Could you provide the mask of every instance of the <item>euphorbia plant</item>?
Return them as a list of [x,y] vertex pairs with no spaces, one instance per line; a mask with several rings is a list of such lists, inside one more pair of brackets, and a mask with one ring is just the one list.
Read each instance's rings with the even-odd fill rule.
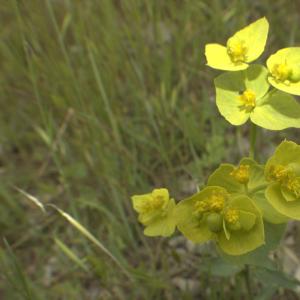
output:
[[229,258],[231,262],[242,262],[246,265],[251,265],[254,259],[265,267],[269,249],[274,248],[274,238],[271,246],[268,241],[272,239],[272,232],[281,230],[289,220],[300,220],[300,146],[291,141],[283,141],[264,165],[254,161],[255,142],[256,138],[254,131],[257,126],[270,130],[280,130],[291,127],[300,128],[300,105],[292,95],[300,95],[300,48],[296,47],[282,49],[269,57],[265,66],[258,64],[249,65],[260,56],[265,49],[269,26],[267,18],[261,18],[236,33],[227,40],[226,46],[215,44],[206,44],[205,51],[207,65],[213,68],[227,71],[215,78],[216,103],[221,115],[232,125],[239,126],[251,121],[251,136],[249,157],[242,158],[238,166],[226,163],[222,165],[209,176],[206,186],[194,195],[175,203],[166,189],[156,189],[152,193],[132,197],[133,207],[139,214],[139,221],[146,226],[144,233],[149,236],[171,236],[176,228],[188,239],[196,243],[203,243],[207,241],[214,241],[222,256]]

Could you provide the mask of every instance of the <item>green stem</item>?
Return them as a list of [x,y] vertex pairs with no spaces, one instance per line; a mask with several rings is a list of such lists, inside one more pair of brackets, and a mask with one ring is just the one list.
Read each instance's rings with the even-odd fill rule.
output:
[[257,136],[256,125],[252,123],[251,122],[250,133],[250,144],[249,157],[253,159],[255,158],[255,153],[256,137]]
[[[250,142],[249,157],[253,159],[255,158],[255,149],[257,133],[257,129],[255,124],[251,123],[250,132]],[[244,278],[246,287],[247,288],[248,296],[247,298],[252,299],[253,299],[253,294],[252,290],[250,273],[250,269],[249,265],[245,265],[245,267],[243,273]],[[245,189],[248,195],[248,193],[249,193],[247,184],[246,186],[245,184]]]
[[245,265],[245,268],[243,273],[246,287],[247,289],[248,295],[247,299],[248,298],[252,300],[254,295],[253,294],[251,282],[250,269],[249,265]]
[[248,187],[248,183],[244,184],[245,195],[246,194],[250,193],[249,192]]
[[248,195],[250,196],[254,194],[259,191],[263,190],[269,185],[267,182],[266,184],[262,184],[254,188],[249,191],[248,190]]
[[267,94],[269,97],[278,90],[276,88],[272,88]]

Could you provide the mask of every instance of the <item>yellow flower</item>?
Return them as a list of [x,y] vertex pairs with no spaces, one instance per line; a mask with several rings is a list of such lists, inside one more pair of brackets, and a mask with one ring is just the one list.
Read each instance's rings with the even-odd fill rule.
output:
[[222,70],[235,71],[246,69],[249,63],[257,59],[264,50],[267,38],[269,28],[269,24],[266,18],[264,17],[252,23],[236,33],[231,37],[228,40],[225,46],[218,44],[207,44],[205,48],[205,53],[207,61],[207,65],[213,68]]
[[300,47],[291,47],[279,50],[274,54],[269,57],[267,61],[267,65],[269,73],[268,80],[271,85],[278,89],[288,93],[296,95],[300,95]]
[[281,183],[284,183],[288,181],[291,174],[291,173],[288,168],[282,165],[278,164],[276,165],[271,165],[269,170],[268,179],[270,180],[277,181]]
[[203,214],[208,212],[211,213],[218,212],[222,211],[225,205],[227,194],[227,193],[222,190],[214,190],[208,198],[204,200],[200,200],[195,202],[193,215],[197,217],[202,218]]
[[222,116],[233,125],[238,126],[246,123],[249,119],[255,124],[261,127],[272,130],[281,130],[290,127],[300,128],[300,106],[293,96],[278,90],[268,94],[269,87],[268,78],[269,72],[267,68],[257,64],[253,64],[244,70],[233,72],[226,72],[216,77],[214,81],[216,90],[216,104]]
[[249,179],[249,175],[250,165],[242,164],[241,165],[234,169],[230,174],[232,177],[240,183],[244,184],[248,183]]
[[170,236],[174,232],[175,228],[175,220],[173,217],[173,208],[175,207],[175,203],[174,199],[170,199],[168,190],[163,188],[161,189],[155,189],[150,193],[142,195],[138,195],[132,196],[133,209],[139,213],[138,220],[146,227],[143,234],[150,236]]
[[226,222],[228,222],[230,224],[235,224],[239,219],[239,214],[238,210],[234,209],[229,209],[225,214],[225,218]]
[[265,194],[268,201],[280,214],[292,219],[300,220],[300,145],[299,145],[291,141],[284,140],[277,148],[273,155],[270,157],[265,166],[265,176],[269,183]]
[[[246,194],[251,195],[251,199],[261,211],[265,220],[270,223],[277,224],[285,223],[288,219],[281,214],[266,200],[265,193],[266,188],[268,185],[269,181],[278,180],[285,180],[286,168],[282,166],[268,172],[268,177],[265,179],[264,167],[253,160],[249,158],[243,158],[237,167],[231,164],[221,164],[218,169],[210,175],[207,185],[210,186],[217,186],[225,188],[229,194]],[[236,219],[235,214],[230,210],[226,212],[225,217],[228,227],[232,230],[236,230],[240,228],[240,222]],[[290,188],[296,191],[297,187],[296,182],[290,182]],[[232,221],[238,221],[235,223]]]
[[295,177],[290,179],[289,179],[286,185],[287,189],[294,194],[295,198],[293,198],[293,200],[298,199],[300,198],[300,177]]
[[[260,246],[264,243],[264,227],[262,217],[260,211],[249,197],[239,194],[229,194],[227,190],[221,187],[215,186],[209,186],[191,197],[179,202],[175,209],[178,229],[188,239],[196,243],[202,243],[210,240],[214,240],[224,252],[230,255],[241,255],[253,250]],[[198,213],[194,212],[198,209]]]
[[246,89],[239,97],[240,103],[241,101],[241,108],[247,110],[245,111],[249,111],[253,110],[256,105],[256,94],[250,89]]

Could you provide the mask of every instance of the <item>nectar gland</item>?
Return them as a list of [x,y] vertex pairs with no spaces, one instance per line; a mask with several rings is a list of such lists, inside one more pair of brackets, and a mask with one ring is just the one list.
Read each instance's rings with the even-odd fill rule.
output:
[[210,210],[219,212],[219,211],[223,210],[225,202],[225,196],[224,194],[219,192],[214,192],[216,193],[213,193],[209,200],[209,202]]
[[274,165],[270,167],[269,179],[276,181],[283,184],[287,182],[291,176],[291,173],[289,169],[281,165]]
[[225,214],[225,218],[226,222],[230,224],[234,224],[238,222],[239,220],[239,213],[237,209],[228,209],[226,213]]
[[203,213],[214,212],[221,212],[223,209],[225,205],[225,194],[218,191],[214,191],[211,196],[204,200],[198,200],[194,205],[194,210],[193,214],[198,217],[202,217]]
[[245,45],[244,41],[239,40],[239,39],[231,37],[227,42],[227,52],[230,57],[232,62],[235,63],[242,63],[246,61],[246,54],[248,49],[245,46]]
[[143,201],[140,205],[140,209],[141,213],[149,213],[162,208],[165,203],[165,200],[163,196],[158,195],[154,196],[152,194],[147,200]]
[[294,177],[296,178],[289,179],[286,185],[287,189],[293,193],[296,197],[296,198],[300,198],[300,178],[298,177]]
[[280,63],[282,64],[275,64],[272,69],[271,72],[272,75],[275,80],[287,84],[291,83],[290,82],[290,76],[292,75],[292,71],[290,67],[285,63]]
[[209,203],[205,200],[201,201],[197,201],[194,205],[194,214],[197,216],[201,216],[203,213],[208,211],[209,209]]
[[276,181],[283,185],[285,187],[297,197],[295,198],[300,198],[300,177],[297,177],[295,173],[291,170],[281,165],[273,165],[275,166],[271,166],[270,170],[269,179]]
[[256,97],[255,93],[251,90],[250,89],[246,89],[239,97],[239,101],[241,102],[241,107],[249,111],[253,110],[256,105]]
[[233,170],[230,174],[235,180],[242,184],[247,184],[249,180],[249,174],[250,166],[245,164],[245,165],[243,164]]

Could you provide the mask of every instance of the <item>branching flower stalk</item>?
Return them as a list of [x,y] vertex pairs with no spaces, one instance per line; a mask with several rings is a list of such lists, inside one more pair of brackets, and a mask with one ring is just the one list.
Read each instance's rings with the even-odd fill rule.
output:
[[249,157],[242,158],[238,165],[223,163],[209,176],[205,187],[193,195],[176,203],[165,188],[155,189],[150,193],[132,196],[133,207],[138,214],[139,221],[145,226],[144,234],[150,236],[171,236],[176,228],[188,239],[196,243],[203,243],[207,241],[214,241],[220,254],[227,257],[244,259],[246,267],[244,271],[245,283],[248,288],[249,295],[254,295],[251,289],[249,264],[245,258],[249,256],[261,259],[257,254],[261,250],[268,249],[268,233],[265,229],[280,224],[285,224],[290,220],[300,220],[300,146],[291,141],[282,141],[273,154],[263,165],[255,162],[256,138],[258,126],[269,130],[280,130],[293,127],[300,128],[300,105],[292,95],[300,95],[300,47],[285,48],[278,51],[267,59],[266,66],[251,63],[260,57],[265,48],[269,28],[269,24],[266,18],[261,18],[237,32],[227,40],[226,46],[218,44],[206,44],[205,51],[207,65],[212,68],[227,71],[214,79],[217,107],[221,115],[232,125],[240,126],[250,121],[249,148]]

